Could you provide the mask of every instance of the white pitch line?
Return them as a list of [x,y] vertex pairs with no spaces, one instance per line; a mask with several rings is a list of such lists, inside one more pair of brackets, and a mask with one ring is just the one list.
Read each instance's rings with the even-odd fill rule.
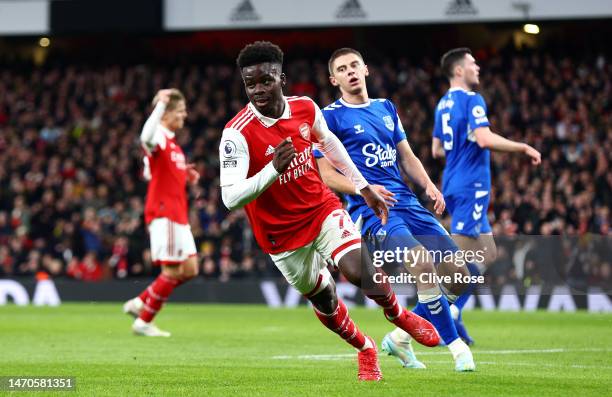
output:
[[[612,370],[612,366],[590,365],[584,365],[574,364],[568,365],[556,364],[538,363],[516,362],[503,362],[481,361],[476,361],[476,365],[485,365],[508,366],[519,366],[534,367],[565,368],[588,369],[597,369]],[[426,364],[448,364],[450,361],[443,361],[437,360],[431,361],[427,360]]]
[[[612,349],[604,348],[582,348],[576,349],[554,348],[548,349],[499,350],[477,350],[473,351],[474,355],[502,355],[525,354],[544,354],[559,353],[582,352],[612,352]],[[285,360],[297,359],[298,360],[339,360],[347,358],[353,358],[356,354],[350,354],[331,354],[309,355],[281,355],[273,356],[272,359]],[[416,353],[420,356],[437,355],[449,355],[449,351],[421,352],[420,351]]]

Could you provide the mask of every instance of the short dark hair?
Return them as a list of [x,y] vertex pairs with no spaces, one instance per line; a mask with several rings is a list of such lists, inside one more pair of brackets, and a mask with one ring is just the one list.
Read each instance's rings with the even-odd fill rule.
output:
[[346,47],[335,50],[332,54],[328,62],[328,70],[330,75],[333,75],[332,65],[335,60],[336,59],[341,56],[348,54],[354,54],[358,56],[363,62],[363,57],[361,53],[358,51],[354,49]]
[[283,53],[279,46],[267,41],[257,41],[247,45],[240,51],[236,61],[239,68],[241,69],[245,67],[263,63],[274,63],[282,65],[283,63]]
[[452,49],[444,54],[441,59],[441,65],[440,63],[442,73],[450,80],[454,75],[454,69],[457,63],[463,60],[466,54],[472,54],[472,52],[469,48],[465,47],[458,48]]

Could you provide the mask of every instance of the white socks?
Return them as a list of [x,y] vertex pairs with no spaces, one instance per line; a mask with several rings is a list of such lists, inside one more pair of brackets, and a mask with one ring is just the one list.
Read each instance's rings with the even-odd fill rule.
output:
[[456,360],[458,356],[467,351],[468,353],[470,350],[469,348],[461,338],[457,338],[452,342],[448,345],[448,347],[454,359]]
[[362,348],[358,349],[358,351],[362,351],[366,350],[370,348],[374,348],[374,346],[371,341],[370,338],[366,337],[365,339],[365,343]]
[[434,287],[429,289],[417,291],[418,301],[421,303],[428,303],[438,299],[442,294],[441,289],[437,286]]
[[390,334],[391,339],[396,343],[409,343],[412,338],[409,334],[397,326]]

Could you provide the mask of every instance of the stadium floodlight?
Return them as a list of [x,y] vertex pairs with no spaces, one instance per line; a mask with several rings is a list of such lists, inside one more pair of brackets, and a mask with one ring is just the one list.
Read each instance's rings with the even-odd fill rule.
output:
[[50,39],[46,37],[41,37],[39,41],[39,46],[45,48],[50,46]]
[[538,34],[540,33],[540,29],[538,25],[536,24],[525,24],[523,27],[524,32],[530,34]]

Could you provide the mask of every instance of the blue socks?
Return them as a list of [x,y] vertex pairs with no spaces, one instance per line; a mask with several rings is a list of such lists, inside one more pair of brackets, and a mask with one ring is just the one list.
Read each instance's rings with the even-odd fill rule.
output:
[[425,305],[419,302],[417,302],[417,304],[412,311],[414,313],[425,319],[430,320],[430,316],[428,310],[427,310]]
[[444,342],[448,345],[459,337],[450,312],[450,308],[447,299],[442,294],[439,288],[437,287],[418,292],[418,296],[419,302],[413,310],[414,313],[430,321],[435,327]]

